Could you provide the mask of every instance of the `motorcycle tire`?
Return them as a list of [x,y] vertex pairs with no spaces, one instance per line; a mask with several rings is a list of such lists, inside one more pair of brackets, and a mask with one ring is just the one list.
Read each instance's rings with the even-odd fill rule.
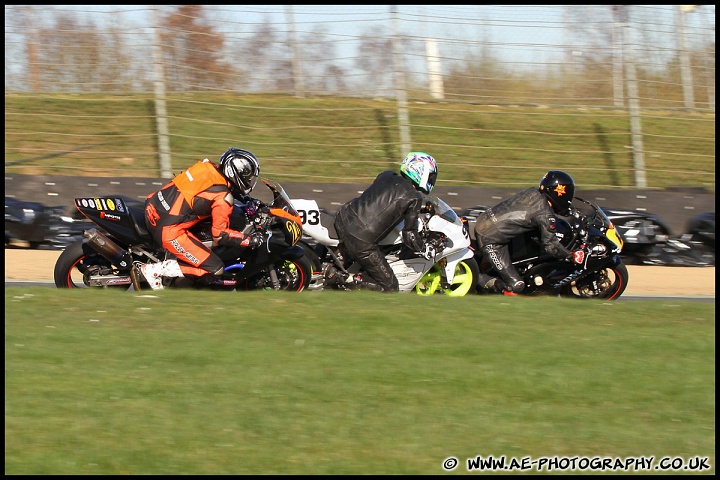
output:
[[[54,282],[57,288],[90,288],[85,279],[92,275],[115,275],[116,271],[109,261],[86,245],[80,240],[71,244],[61,253],[56,262],[54,269]],[[128,285],[119,285],[108,288],[128,289]]]
[[441,269],[436,263],[420,280],[415,288],[417,294],[425,296],[441,293],[453,297],[464,296],[470,293],[475,293],[479,277],[479,267],[475,257],[462,260],[458,263],[455,270],[455,275],[452,283],[448,289],[443,289],[440,287],[441,281]]
[[620,297],[628,285],[629,275],[627,268],[622,262],[618,265],[599,270],[565,287],[562,292],[562,296],[584,299],[592,298],[608,300],[615,300]]
[[[313,273],[313,267],[306,255],[295,260],[287,260],[281,265],[277,265],[276,269],[280,286],[278,290],[287,291],[301,292],[309,286]],[[245,290],[275,290],[272,284],[269,272],[264,271],[245,280],[243,285]]]
[[322,272],[322,261],[318,255],[313,248],[313,247],[303,241],[297,243],[304,249],[305,255],[311,263],[314,271],[318,272]]

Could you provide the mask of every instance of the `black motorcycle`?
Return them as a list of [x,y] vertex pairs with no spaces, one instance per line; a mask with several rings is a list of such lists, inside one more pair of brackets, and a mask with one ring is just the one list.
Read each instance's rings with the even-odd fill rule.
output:
[[691,218],[688,222],[685,233],[667,238],[664,242],[660,242],[654,245],[642,260],[642,264],[648,265],[707,267],[715,266],[715,212],[706,212]]
[[5,196],[5,247],[17,247],[26,245],[30,249],[51,249],[62,250],[75,241],[82,239],[83,230],[92,227],[91,222],[75,219],[65,214],[63,206],[47,206],[40,203],[21,200]]
[[629,265],[641,265],[699,267],[715,265],[715,212],[710,212],[699,214],[688,221],[685,234],[672,235],[669,226],[657,215],[642,211],[602,207],[604,213],[609,217],[624,240],[622,255],[623,261]]
[[[312,275],[312,267],[298,243],[302,235],[302,222],[285,191],[278,183],[263,178],[263,182],[273,193],[273,202],[266,204],[254,198],[245,202],[236,200],[231,218],[231,228],[247,234],[261,230],[267,239],[266,243],[256,248],[213,245],[211,234],[211,218],[200,222],[190,231],[223,260],[225,265],[221,284],[208,285],[189,277],[167,279],[166,287],[210,288],[224,290],[248,290],[263,289],[301,291],[307,287]],[[76,198],[75,203],[77,209],[99,227],[86,230],[83,239],[72,244],[59,256],[54,269],[54,278],[57,288],[79,288],[92,287],[140,290],[148,286],[132,272],[137,263],[162,262],[170,253],[154,242],[146,227],[144,210],[127,203],[119,196],[114,197]]]
[[671,234],[670,227],[660,216],[643,211],[602,207],[603,211],[612,222],[624,241],[622,254],[623,260],[627,265],[644,264],[651,252],[656,249],[656,246],[665,243]]
[[[569,251],[585,251],[583,263],[576,263],[571,260],[560,260],[546,253],[541,243],[538,229],[513,238],[509,246],[511,261],[527,285],[520,295],[554,295],[584,299],[591,298],[614,300],[620,297],[627,287],[629,277],[627,268],[620,257],[624,242],[612,222],[600,207],[591,202],[575,196],[575,199],[589,206],[588,212],[584,212],[572,206],[566,216],[557,217],[556,234],[562,243]],[[497,275],[490,262],[481,252],[476,252],[480,266],[480,280],[478,286],[478,293],[496,293],[495,290],[484,289],[483,285]]]

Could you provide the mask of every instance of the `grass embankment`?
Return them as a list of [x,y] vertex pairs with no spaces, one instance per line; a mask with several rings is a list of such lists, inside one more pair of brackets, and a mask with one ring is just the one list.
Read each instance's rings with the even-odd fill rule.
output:
[[[382,170],[396,167],[402,157],[396,102],[389,100],[326,97],[305,98],[277,95],[186,94],[168,96],[167,109],[172,172],[177,173],[202,157],[216,160],[228,146],[239,146],[253,151],[261,158],[263,175],[284,182],[368,183]],[[519,188],[535,184],[548,169],[561,169],[569,172],[581,189],[636,187],[629,118],[626,111],[613,109],[510,106],[412,102],[408,106],[412,149],[430,152],[440,163],[439,186],[493,186]],[[154,100],[148,95],[107,96],[91,95],[5,95],[5,173],[91,176],[160,177],[160,170]],[[709,114],[646,111],[642,119],[643,160],[648,187],[701,186],[715,190],[715,117]]]

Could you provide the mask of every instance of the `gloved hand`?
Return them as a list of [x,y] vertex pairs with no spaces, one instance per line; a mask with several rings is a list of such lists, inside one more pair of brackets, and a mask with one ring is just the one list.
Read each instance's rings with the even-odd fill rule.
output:
[[571,252],[571,258],[574,263],[579,264],[583,264],[588,254],[587,250],[582,246],[581,245],[581,249],[576,251]]
[[245,212],[249,215],[253,215],[258,212],[257,211],[259,207],[260,202],[257,200],[255,200],[254,199],[249,202],[245,208]]
[[434,262],[436,257],[438,253],[436,247],[431,243],[426,243],[422,248],[420,252],[421,255],[425,258]]
[[421,251],[423,248],[423,241],[422,237],[419,232],[412,230],[403,230],[402,235],[404,245],[413,251]]
[[249,215],[254,215],[262,204],[260,200],[253,198],[248,195],[245,195],[236,199],[239,203],[235,203],[243,212]]
[[257,248],[265,243],[265,237],[263,233],[258,231],[246,236],[241,242],[240,245],[244,247]]

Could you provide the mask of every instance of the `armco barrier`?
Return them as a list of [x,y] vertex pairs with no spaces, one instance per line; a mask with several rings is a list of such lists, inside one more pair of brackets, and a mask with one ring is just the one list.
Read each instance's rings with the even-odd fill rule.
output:
[[[50,206],[65,206],[67,213],[75,213],[73,202],[74,197],[122,195],[144,201],[145,196],[166,184],[168,180],[157,178],[42,176],[5,174],[5,195],[22,200],[37,202]],[[684,233],[689,219],[702,213],[715,211],[715,195],[701,187],[682,187],[660,190],[584,190],[578,185],[576,195],[596,203],[603,207],[636,210],[656,214],[668,224],[673,235]],[[320,207],[333,212],[343,203],[357,196],[367,185],[346,184],[280,182],[291,198],[314,198]],[[439,186],[432,192],[442,198],[458,212],[479,205],[494,205],[504,198],[514,193],[519,189],[459,186],[455,187]],[[259,182],[252,194],[264,201],[270,200],[270,191]]]

